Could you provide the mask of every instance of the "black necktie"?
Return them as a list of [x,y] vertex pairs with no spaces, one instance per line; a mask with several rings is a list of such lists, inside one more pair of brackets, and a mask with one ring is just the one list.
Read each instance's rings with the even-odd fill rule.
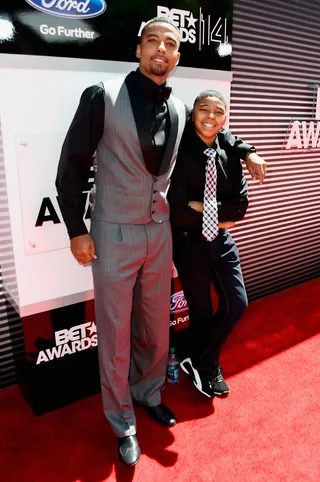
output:
[[[171,87],[164,87],[166,86],[160,87],[154,85],[150,93],[152,96],[154,102],[153,106],[154,116],[154,121],[152,125],[151,131],[151,135],[153,136],[155,144],[160,146],[161,142],[159,137],[157,140],[158,133],[161,125],[167,114],[167,105],[163,102],[168,99],[170,96],[172,89]],[[164,128],[161,136],[165,135]],[[164,144],[164,139],[162,139],[162,144]]]

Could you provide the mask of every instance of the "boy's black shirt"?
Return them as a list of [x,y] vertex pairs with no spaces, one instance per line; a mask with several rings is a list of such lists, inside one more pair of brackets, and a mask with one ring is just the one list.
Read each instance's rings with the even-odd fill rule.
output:
[[[189,121],[180,144],[177,161],[172,177],[168,197],[171,213],[171,223],[174,234],[180,231],[192,231],[201,234],[202,226],[202,214],[188,206],[189,201],[198,201],[203,202],[205,183],[205,170],[208,157],[202,152],[208,147],[195,132],[193,123]],[[244,218],[248,205],[248,188],[246,180],[243,175],[240,155],[243,159],[251,146],[247,145],[223,128],[218,135],[213,146],[216,151],[218,218],[220,222],[231,221],[238,221]],[[230,149],[231,144],[242,146],[238,150]]]

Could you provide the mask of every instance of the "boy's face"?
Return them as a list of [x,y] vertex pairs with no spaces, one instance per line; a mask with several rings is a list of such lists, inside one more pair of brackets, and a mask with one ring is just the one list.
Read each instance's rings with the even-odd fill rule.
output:
[[172,71],[178,62],[180,57],[179,49],[180,41],[179,35],[175,28],[169,24],[163,23],[154,23],[147,27],[136,50],[136,55],[139,60],[139,68],[141,72],[159,84],[163,83],[166,79],[170,71]]
[[216,136],[225,123],[227,116],[225,103],[216,97],[206,97],[199,100],[194,107],[192,117],[197,135],[208,145],[212,144]]

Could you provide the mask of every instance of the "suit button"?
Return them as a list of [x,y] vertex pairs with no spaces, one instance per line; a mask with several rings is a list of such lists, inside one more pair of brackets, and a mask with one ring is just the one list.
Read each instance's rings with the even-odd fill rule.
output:
[[153,200],[153,204],[157,202],[156,200]]
[[157,211],[152,211],[152,214],[155,214],[156,212]]
[[158,192],[159,191],[155,190],[153,192],[154,194]]

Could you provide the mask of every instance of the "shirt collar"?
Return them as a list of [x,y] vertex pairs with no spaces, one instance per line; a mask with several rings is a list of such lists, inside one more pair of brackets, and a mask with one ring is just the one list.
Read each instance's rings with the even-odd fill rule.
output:
[[[186,132],[191,146],[194,146],[196,150],[201,152],[203,153],[209,146],[199,137],[195,131],[194,126],[194,124],[191,120],[190,123],[188,127],[188,132],[186,128]],[[217,137],[216,139],[211,147],[216,150],[217,148]],[[207,159],[206,155],[203,156]]]
[[156,89],[160,87],[165,87],[167,83],[165,81],[163,84],[159,85],[157,84],[152,80],[146,76],[137,68],[135,72],[135,75],[137,83],[144,88],[152,88],[152,87]]
[[166,82],[160,85],[157,84],[152,80],[143,74],[141,73],[139,69],[138,69],[132,74],[134,74],[133,79],[134,77],[135,86],[139,91],[141,94],[147,96],[145,97],[153,96],[161,89],[165,87],[165,88],[169,88],[168,87]]

